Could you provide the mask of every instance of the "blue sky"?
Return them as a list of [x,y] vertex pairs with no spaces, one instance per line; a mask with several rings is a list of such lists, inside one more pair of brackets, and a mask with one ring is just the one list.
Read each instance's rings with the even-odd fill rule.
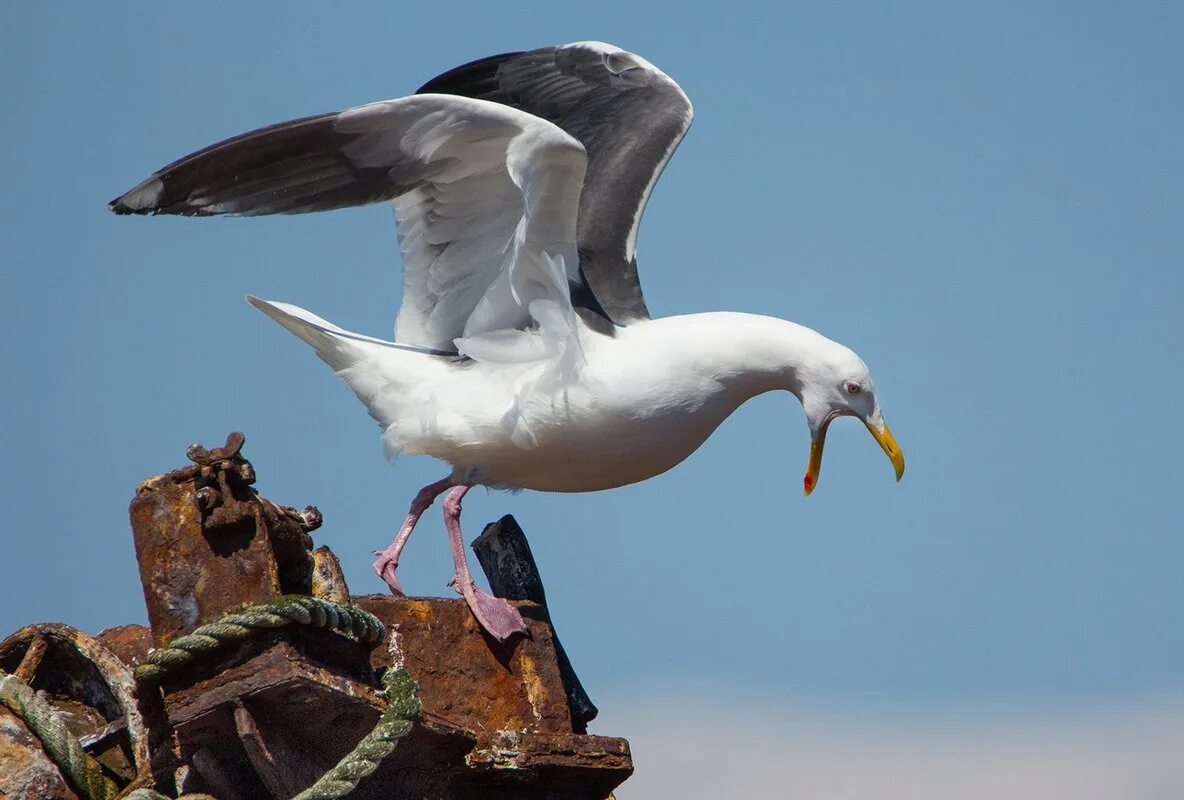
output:
[[[899,486],[877,446],[855,422],[835,424],[819,491],[804,499],[799,486],[809,444],[802,411],[790,395],[766,395],[744,406],[695,456],[665,476],[606,494],[469,494],[466,532],[511,511],[530,534],[563,639],[593,696],[620,697],[660,684],[722,685],[780,701],[913,712],[1041,705],[1082,707],[1184,692],[1179,477],[1183,218],[1181,7],[1175,4],[840,4],[476,4],[410,6],[395,3],[248,5],[212,2],[194,6],[126,4],[8,5],[0,13],[4,269],[0,275],[4,545],[0,633],[33,621],[62,621],[90,630],[144,618],[125,507],[139,479],[181,464],[185,445],[244,429],[263,493],[282,504],[318,504],[327,520],[316,539],[339,553],[355,593],[380,590],[368,553],[387,542],[416,488],[445,474],[426,458],[384,464],[375,426],[350,393],[303,345],[242,302],[245,292],[299,303],[349,329],[388,336],[401,289],[391,213],[383,206],[320,215],[247,220],[119,219],[104,204],[170,159],[261,124],[406,94],[443,69],[494,52],[599,38],[641,53],[679,81],[695,103],[697,120],[654,193],[638,241],[644,289],[656,315],[729,308],[790,317],[851,346],[871,365],[885,411],[909,461]],[[412,540],[401,574],[410,592],[443,595],[450,568],[442,525],[433,511]]]

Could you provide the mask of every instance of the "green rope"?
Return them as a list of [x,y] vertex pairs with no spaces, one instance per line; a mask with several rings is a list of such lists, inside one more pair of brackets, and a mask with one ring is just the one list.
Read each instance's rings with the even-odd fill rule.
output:
[[404,670],[389,669],[383,677],[387,706],[372,731],[364,737],[352,751],[310,787],[296,796],[293,800],[335,800],[351,793],[363,778],[371,774],[394,749],[400,739],[411,731],[413,722],[420,710],[416,684]]
[[35,691],[16,676],[0,671],[0,703],[10,709],[34,734],[41,742],[46,753],[57,766],[74,791],[86,800],[112,800],[119,793],[116,785],[104,775],[100,766],[87,755],[75,736],[68,730],[61,717],[42,692]]
[[[387,670],[383,677],[387,706],[372,731],[363,738],[350,753],[311,786],[291,800],[335,800],[346,797],[355,790],[362,779],[375,771],[379,765],[394,749],[401,738],[409,733],[421,706],[417,697],[417,685],[404,670]],[[120,800],[169,800],[166,796],[148,788],[139,788]],[[185,794],[177,800],[215,800],[207,794]]]
[[135,680],[144,684],[157,684],[173,671],[194,663],[199,657],[213,652],[227,645],[246,641],[266,631],[294,624],[330,629],[350,635],[364,643],[374,645],[385,636],[385,628],[377,618],[360,608],[302,595],[286,595],[274,601],[254,605],[240,611],[225,615],[216,621],[199,627],[191,633],[177,638],[164,647],[152,651],[134,671]]

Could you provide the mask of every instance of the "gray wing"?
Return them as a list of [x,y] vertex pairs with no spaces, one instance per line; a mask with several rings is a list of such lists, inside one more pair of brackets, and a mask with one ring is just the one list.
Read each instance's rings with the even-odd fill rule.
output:
[[639,222],[653,186],[691,124],[692,104],[676,83],[646,60],[611,45],[595,42],[579,43],[495,56],[460,66],[429,81],[419,92],[454,94],[502,103],[549,120],[581,142],[588,153],[588,166],[578,216],[578,245],[581,273],[595,298],[573,293],[573,302],[596,308],[619,325],[649,317],[637,274],[635,244]]
[[273,125],[215,144],[164,167],[109,204],[116,214],[235,215],[245,216],[313,212],[388,200],[394,202],[404,266],[404,293],[396,327],[396,341],[450,352],[456,339],[531,325],[531,301],[548,300],[570,311],[569,282],[579,283],[575,217],[587,159],[582,146],[552,123],[503,105],[456,96],[418,95]]

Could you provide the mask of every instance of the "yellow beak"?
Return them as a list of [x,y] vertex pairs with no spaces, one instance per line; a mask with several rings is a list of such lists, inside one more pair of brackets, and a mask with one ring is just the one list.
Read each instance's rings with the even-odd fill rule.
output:
[[808,497],[816,487],[821,467],[825,434],[825,428],[820,433],[819,437],[811,442],[810,452],[807,469],[803,480],[804,494]]
[[869,431],[891,461],[898,483],[903,476],[905,469],[904,457],[893,435],[885,423],[878,429],[870,423],[866,423]]
[[[904,457],[893,435],[885,423],[879,429],[869,422],[865,422],[869,431],[891,461],[898,481],[902,478],[905,468]],[[807,469],[803,481],[805,494],[809,496],[817,485],[822,461],[825,440],[826,426],[824,425],[817,437],[812,441]]]

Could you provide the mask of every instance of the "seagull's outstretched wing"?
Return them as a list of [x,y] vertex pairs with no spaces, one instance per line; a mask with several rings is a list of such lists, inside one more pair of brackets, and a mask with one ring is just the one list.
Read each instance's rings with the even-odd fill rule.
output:
[[396,341],[439,350],[455,351],[454,339],[531,325],[531,301],[548,299],[570,314],[569,280],[581,291],[576,244],[577,209],[586,165],[584,147],[548,121],[500,104],[455,96],[424,94],[273,125],[213,145],[166,166],[109,205],[117,214],[252,215],[310,212],[394,200],[404,264],[404,295],[396,326]]
[[654,184],[691,124],[693,111],[689,99],[672,79],[642,58],[611,45],[595,42],[579,43],[490,57],[456,68],[429,81],[419,92],[455,94],[503,103],[551,121],[579,140],[587,150],[589,162],[579,210],[578,239],[581,270],[597,301],[614,323],[623,324],[650,317],[637,277],[635,245],[639,221]]

